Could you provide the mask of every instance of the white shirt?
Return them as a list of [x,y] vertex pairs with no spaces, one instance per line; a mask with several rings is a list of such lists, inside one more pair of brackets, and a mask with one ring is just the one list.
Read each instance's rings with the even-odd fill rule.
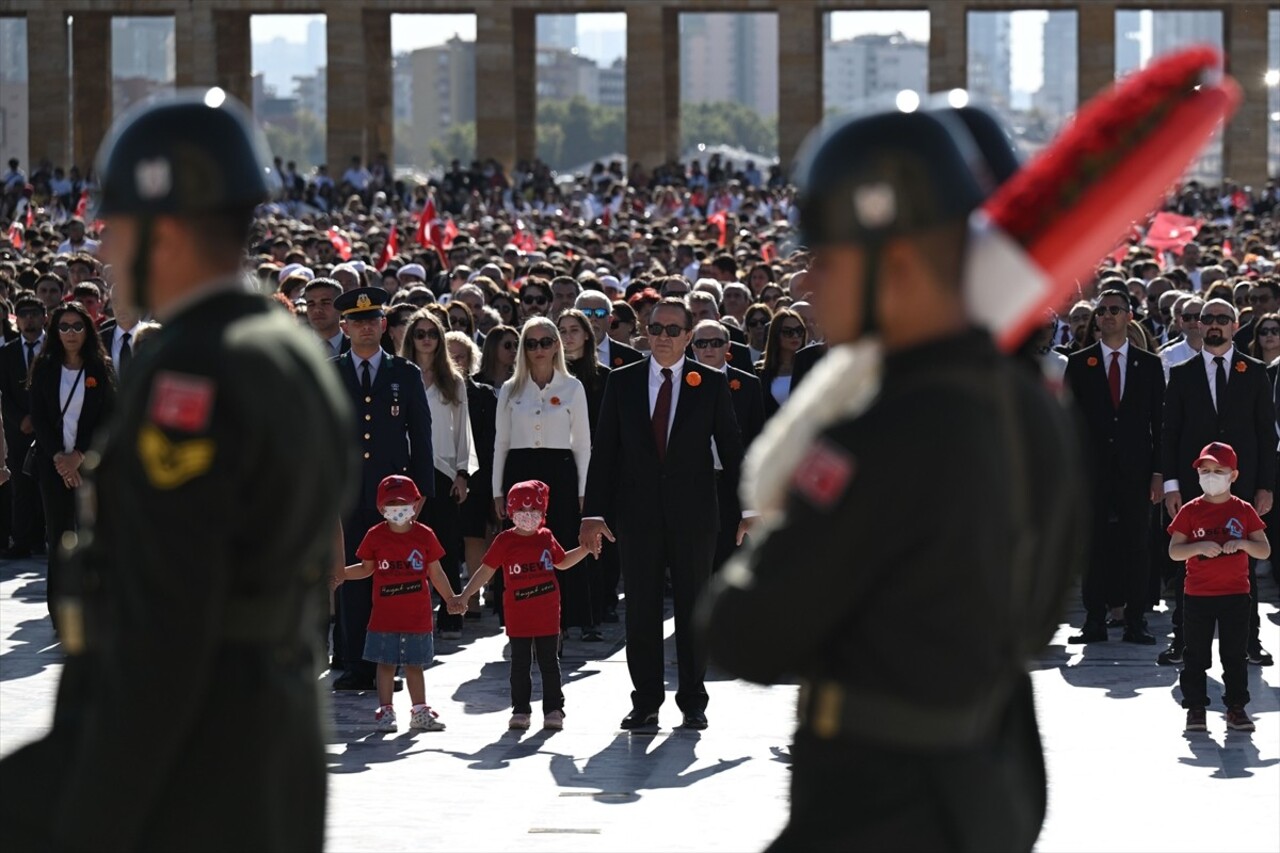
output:
[[456,404],[450,404],[444,398],[437,384],[433,383],[425,389],[431,415],[432,444],[435,468],[452,481],[460,471],[470,475],[479,469],[467,408],[466,383],[459,381],[460,401]]
[[85,388],[85,375],[81,375],[81,369],[71,369],[64,366],[61,370],[61,378],[59,398],[60,409],[65,407],[65,413],[62,418],[62,428],[64,444],[63,450],[68,453],[74,451],[78,433],[78,424],[83,408]]
[[[685,357],[681,357],[670,369],[671,373],[671,397],[667,428],[668,438],[673,423],[681,389]],[[649,410],[651,419],[654,413],[659,392],[664,380],[662,373],[663,368],[650,356],[649,387]]]
[[1119,349],[1112,349],[1105,344],[1100,342],[1101,349],[1103,354],[1103,365],[1108,377],[1112,362],[1112,354],[1117,352],[1119,356],[1117,360],[1120,376],[1120,395],[1122,399],[1126,385],[1127,371],[1127,360],[1129,345],[1127,338],[1125,342]]
[[[328,348],[328,355],[335,357],[341,354],[341,350],[342,342],[345,336],[340,328],[336,335],[324,340]],[[376,367],[371,363],[371,371],[376,375]]]
[[610,339],[606,334],[597,347],[597,359],[599,364],[612,368],[612,366],[609,360],[610,354]]
[[[377,375],[384,352],[380,347],[374,354],[367,359],[370,369],[370,385],[376,382]],[[353,353],[351,353],[355,369],[357,382],[363,382],[363,364],[367,361]]]
[[[38,338],[33,342],[28,341],[25,337],[21,337],[19,345],[21,349],[22,358],[26,369],[29,375],[32,362],[40,353],[45,341],[45,334],[42,332]],[[33,351],[28,349],[28,343],[35,343]],[[27,357],[30,352],[30,358]]]
[[1159,354],[1162,361],[1166,384],[1168,383],[1171,367],[1185,362],[1197,355],[1201,351],[1194,348],[1184,338],[1161,350]]
[[57,247],[57,254],[72,254],[80,252],[84,252],[93,255],[97,254],[99,247],[99,242],[91,239],[85,238],[81,243],[73,245],[69,240],[65,240]]
[[493,494],[503,496],[503,477],[507,452],[511,449],[539,448],[572,450],[575,459],[579,483],[579,497],[584,496],[591,449],[591,441],[585,390],[578,379],[557,371],[544,389],[530,378],[518,393],[514,391],[514,380],[503,383],[498,394],[495,447],[493,470]]
[[791,387],[791,376],[776,376],[771,382],[770,389],[770,393],[774,400],[781,406],[789,399]]

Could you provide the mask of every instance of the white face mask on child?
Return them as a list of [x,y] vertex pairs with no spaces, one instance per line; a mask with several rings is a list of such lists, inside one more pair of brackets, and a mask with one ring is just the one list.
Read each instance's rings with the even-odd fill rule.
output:
[[405,524],[414,520],[415,516],[415,509],[413,505],[392,505],[383,508],[382,513],[383,517],[389,522],[393,524]]
[[1231,483],[1231,479],[1230,474],[1202,472],[1199,475],[1199,482],[1202,492],[1208,496],[1216,496],[1225,493],[1229,490]]
[[541,527],[543,515],[540,511],[518,511],[512,514],[512,519],[516,528],[525,532],[535,532]]

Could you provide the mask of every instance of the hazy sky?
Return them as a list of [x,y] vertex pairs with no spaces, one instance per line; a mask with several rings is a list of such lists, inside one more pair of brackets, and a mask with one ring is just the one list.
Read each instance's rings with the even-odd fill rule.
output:
[[[465,40],[475,39],[475,17],[471,15],[396,14],[392,16],[392,52],[400,52],[443,43],[456,34]],[[1043,11],[1013,12],[1011,41],[1014,47],[1011,59],[1014,89],[1030,92],[1038,89],[1042,81],[1042,41],[1039,27],[1047,14]],[[922,11],[900,12],[837,12],[832,14],[832,37],[840,40],[866,33],[901,31],[911,39],[927,41],[929,32],[929,13]],[[300,43],[306,39],[306,22],[324,16],[284,15],[254,15],[251,20],[254,41],[269,41],[277,37]],[[580,33],[596,30],[625,30],[625,13],[580,14],[578,24]],[[599,61],[610,61],[613,57],[592,56],[584,45],[583,54]],[[311,69],[298,69],[298,73],[307,73]]]

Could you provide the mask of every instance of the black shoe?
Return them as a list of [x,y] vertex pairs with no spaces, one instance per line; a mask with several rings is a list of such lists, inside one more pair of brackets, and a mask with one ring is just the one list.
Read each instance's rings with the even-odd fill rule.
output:
[[583,629],[581,635],[581,641],[588,642],[600,642],[604,640],[602,633],[598,630],[592,628],[590,629]]
[[1125,628],[1125,623],[1123,618],[1120,619],[1110,618],[1106,621],[1106,628],[1110,629],[1115,628]]
[[1101,626],[1086,624],[1082,629],[1081,633],[1069,637],[1067,641],[1070,644],[1085,644],[1095,642],[1100,642],[1109,640],[1106,628]]
[[1158,655],[1157,659],[1158,665],[1179,665],[1183,663],[1183,651],[1181,647],[1172,644],[1170,647]]
[[1126,628],[1121,641],[1141,645],[1154,645],[1156,641],[1155,637],[1147,631],[1146,627],[1137,626]]
[[625,730],[632,730],[642,728],[656,728],[659,724],[659,715],[657,711],[649,712],[644,712],[634,709],[626,715],[620,723],[620,727]]
[[705,713],[698,711],[693,712],[686,712],[683,716],[683,727],[688,729],[699,730],[707,729],[708,723]]
[[1259,645],[1248,648],[1247,659],[1249,664],[1266,667],[1274,665],[1274,661],[1271,655],[1267,652]]
[[344,660],[341,657],[335,656],[331,658],[330,665],[330,669],[335,670],[341,670],[345,671],[347,667]]
[[371,676],[365,676],[352,672],[348,672],[334,681],[333,686],[333,690],[350,691],[372,691],[376,690],[375,679]]

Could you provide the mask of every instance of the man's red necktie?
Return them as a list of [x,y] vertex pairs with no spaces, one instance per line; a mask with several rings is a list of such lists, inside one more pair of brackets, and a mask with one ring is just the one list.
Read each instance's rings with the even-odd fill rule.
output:
[[669,416],[671,411],[672,389],[672,371],[668,368],[663,368],[661,372],[663,377],[663,381],[658,392],[653,412],[651,423],[654,438],[660,460],[665,460],[665,453],[667,445]]
[[1111,361],[1108,373],[1108,377],[1113,408],[1118,410],[1121,400],[1121,382],[1120,369],[1118,361],[1119,355],[1118,351],[1111,352]]

